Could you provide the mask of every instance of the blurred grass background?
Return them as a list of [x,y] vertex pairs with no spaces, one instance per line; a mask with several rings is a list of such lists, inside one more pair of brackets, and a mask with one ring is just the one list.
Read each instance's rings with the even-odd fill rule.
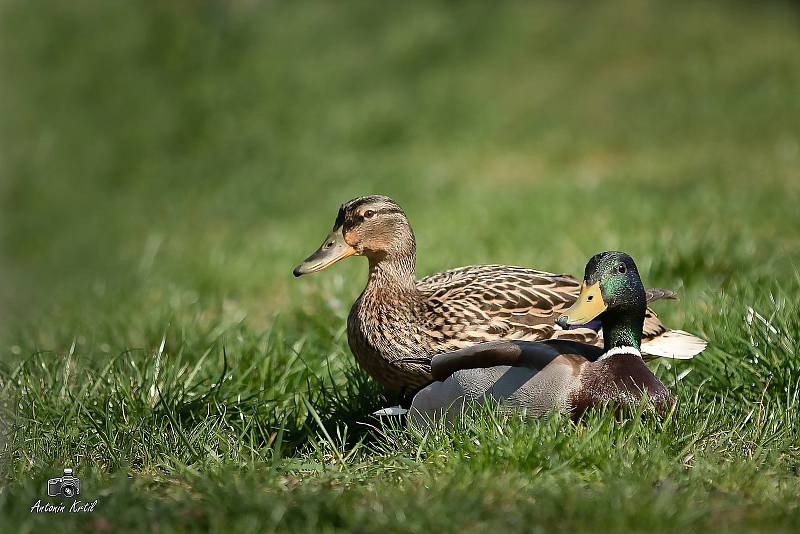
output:
[[[145,370],[159,350],[195,366],[208,388],[222,369],[221,347],[225,345],[234,371],[241,371],[227,393],[268,392],[271,398],[241,410],[272,410],[272,426],[289,417],[300,445],[311,416],[300,401],[314,376],[338,388],[350,377],[352,387],[333,403],[313,403],[327,424],[349,408],[352,418],[385,399],[356,371],[343,335],[344,317],[366,279],[366,261],[350,260],[312,277],[293,281],[290,269],[320,244],[342,202],[365,193],[389,194],[405,208],[418,238],[418,275],[474,263],[509,263],[580,275],[587,257],[603,249],[626,249],[637,261],[648,285],[679,288],[684,300],[658,308],[668,324],[707,336],[713,345],[687,382],[753,400],[766,388],[776,401],[796,391],[800,236],[800,11],[789,2],[511,2],[495,5],[473,2],[346,3],[182,1],[118,3],[3,0],[0,4],[0,120],[2,360],[7,408],[27,394],[30,402],[8,441],[7,480],[43,477],[70,458],[98,470],[95,485],[107,484],[104,472],[161,478],[197,461],[194,455],[165,459],[164,453],[185,444],[155,446],[133,462],[74,415],[59,431],[35,414],[70,406],[76,390],[85,392],[87,406],[122,386],[101,379],[110,360],[120,381],[159,382]],[[760,348],[761,362],[751,359],[753,334],[745,332],[748,305],[782,327],[790,342]],[[115,445],[133,455],[148,444],[131,434]],[[326,518],[309,513],[307,520],[263,526],[310,528]],[[492,469],[465,464],[480,476],[490,477]],[[365,472],[384,464],[364,458]],[[275,444],[264,438],[259,446],[264,455]],[[86,393],[83,377],[100,381]],[[64,447],[44,446],[56,434]],[[57,388],[60,400],[48,398],[48,387]],[[38,395],[20,385],[25,375]],[[9,499],[6,510],[27,509]],[[788,431],[796,453],[796,427]],[[321,498],[312,488],[308,502]]]

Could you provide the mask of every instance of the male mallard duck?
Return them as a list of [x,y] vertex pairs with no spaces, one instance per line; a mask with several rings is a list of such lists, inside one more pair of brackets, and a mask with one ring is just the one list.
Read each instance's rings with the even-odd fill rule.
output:
[[465,401],[483,402],[488,398],[508,408],[525,410],[528,415],[541,415],[554,408],[577,417],[588,408],[611,403],[620,407],[637,403],[645,393],[658,412],[665,413],[675,403],[674,397],[643,362],[641,351],[641,342],[646,310],[646,294],[634,262],[629,255],[621,252],[605,252],[592,257],[586,267],[584,281],[577,302],[556,321],[563,327],[584,324],[599,317],[604,334],[603,348],[572,341],[548,340],[540,342],[498,341],[481,344],[456,351],[433,356],[429,364],[435,381],[414,395],[409,413],[413,421],[422,426],[443,417],[449,421],[460,414]]
[[[367,196],[354,199],[341,206],[332,229],[320,248],[293,270],[295,276],[319,271],[348,256],[363,255],[369,259],[369,275],[366,287],[352,307],[348,319],[348,339],[350,347],[359,364],[371,375],[386,387],[394,390],[415,389],[431,381],[431,375],[427,366],[402,361],[410,357],[429,357],[488,341],[508,339],[534,341],[556,338],[575,340],[602,346],[602,334],[590,328],[564,329],[555,324],[556,317],[576,300],[581,284],[573,277],[518,267],[499,265],[481,265],[458,268],[416,280],[415,272],[415,238],[405,214],[398,204],[386,196]],[[690,358],[704,349],[706,342],[686,332],[667,329],[649,308],[645,317],[643,353],[655,357]],[[671,291],[652,290],[651,300],[674,297]]]

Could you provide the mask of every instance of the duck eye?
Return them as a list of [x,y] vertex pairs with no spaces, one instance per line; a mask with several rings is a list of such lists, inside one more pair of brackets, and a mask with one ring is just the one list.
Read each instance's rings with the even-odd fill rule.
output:
[[626,264],[622,263],[618,265],[617,269],[619,274],[625,274],[627,270]]
[[367,210],[363,213],[363,217],[366,219],[372,218],[374,216],[375,212],[372,210]]

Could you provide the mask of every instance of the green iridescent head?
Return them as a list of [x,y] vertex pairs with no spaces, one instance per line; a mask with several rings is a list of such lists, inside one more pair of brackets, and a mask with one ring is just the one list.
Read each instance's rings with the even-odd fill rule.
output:
[[613,329],[624,324],[627,328],[624,338],[616,341],[639,347],[642,327],[646,310],[646,293],[634,261],[627,253],[615,251],[606,251],[593,256],[586,265],[584,279],[580,294],[574,305],[557,320],[558,324],[563,327],[570,325],[583,325],[594,319],[599,317],[603,325],[604,337],[607,346],[615,343]]

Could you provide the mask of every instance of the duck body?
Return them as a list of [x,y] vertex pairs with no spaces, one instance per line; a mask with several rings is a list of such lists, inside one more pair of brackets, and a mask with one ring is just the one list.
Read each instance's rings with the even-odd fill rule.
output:
[[620,409],[635,405],[645,396],[661,414],[667,412],[675,403],[674,397],[645,364],[640,349],[646,309],[646,294],[634,262],[626,253],[606,252],[592,258],[587,266],[580,294],[574,303],[556,322],[563,327],[599,319],[606,334],[603,347],[567,340],[549,340],[540,342],[500,341],[480,344],[433,356],[429,362],[433,381],[414,396],[409,412],[412,422],[423,427],[437,420],[449,421],[460,416],[466,403],[498,402],[502,407],[537,416],[555,409],[578,417],[590,408],[611,404]]
[[547,339],[559,335],[588,342],[599,342],[598,332],[589,329],[563,330],[555,324],[555,318],[575,300],[580,284],[571,277],[516,267],[497,265],[482,265],[456,269],[424,278],[411,284],[399,284],[394,280],[385,280],[382,272],[371,272],[367,287],[351,308],[347,329],[349,346],[360,366],[389,389],[417,388],[432,380],[427,366],[403,361],[411,357],[430,358],[436,354],[452,351],[484,342],[504,339],[531,340]]
[[507,352],[519,349],[521,353],[538,349],[537,345],[548,345],[558,352],[544,367],[515,360],[511,365],[460,368],[442,380],[433,382],[422,389],[414,396],[408,414],[414,424],[420,428],[440,420],[451,422],[462,415],[466,405],[491,402],[505,411],[520,412],[529,417],[537,417],[554,410],[570,414],[576,420],[587,410],[606,405],[613,405],[619,409],[636,405],[645,394],[659,413],[666,413],[675,402],[674,397],[645,364],[640,354],[634,349],[604,357],[601,349],[596,351],[575,345],[546,341],[541,343],[511,342],[486,343],[466,350],[473,352],[503,350]]
[[[490,341],[507,340],[532,341],[552,339],[573,340],[601,347],[603,342],[602,332],[595,328],[564,329],[556,324],[556,319],[575,302],[582,284],[572,276],[507,265],[480,265],[457,268],[414,281],[413,274],[405,276],[384,272],[385,265],[371,266],[367,286],[352,307],[348,317],[347,331],[349,346],[359,365],[389,390],[415,390],[430,382],[429,361],[433,356]],[[645,314],[643,351],[651,357],[663,356],[665,345],[673,350],[692,352],[705,346],[701,342],[684,349],[680,343],[697,339],[687,333],[668,329],[649,307]],[[656,290],[648,294],[652,299],[671,297],[671,292]],[[412,363],[408,358],[427,358],[428,362]]]
[[[389,390],[415,390],[431,381],[429,366],[431,357],[484,342],[503,340],[537,341],[555,338],[575,340],[598,346],[603,346],[602,333],[595,327],[559,328],[555,319],[577,299],[581,284],[575,278],[532,269],[503,265],[480,265],[457,268],[417,280],[415,271],[416,249],[414,234],[402,209],[388,197],[372,196],[354,199],[341,207],[332,230],[321,247],[294,270],[295,277],[321,270],[348,256],[363,255],[369,259],[369,273],[366,287],[352,307],[348,319],[347,329],[349,346],[359,365]],[[704,349],[706,342],[687,333],[666,328],[649,308],[646,313],[642,351],[647,355],[690,358]],[[648,295],[652,300],[675,297],[671,291],[653,290]]]

